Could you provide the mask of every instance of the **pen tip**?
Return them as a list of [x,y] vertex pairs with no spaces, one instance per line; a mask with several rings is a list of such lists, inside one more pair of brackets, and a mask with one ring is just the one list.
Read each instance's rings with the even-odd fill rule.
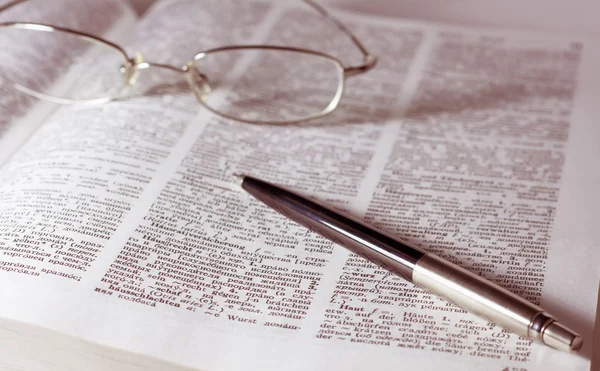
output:
[[244,179],[246,175],[242,174],[234,174],[234,178],[235,177],[237,182],[239,186],[242,186]]

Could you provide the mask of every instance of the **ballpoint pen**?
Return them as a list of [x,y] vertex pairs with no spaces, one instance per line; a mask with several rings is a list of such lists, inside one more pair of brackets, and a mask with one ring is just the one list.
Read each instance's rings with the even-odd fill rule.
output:
[[519,335],[536,340],[553,348],[568,351],[578,350],[583,342],[582,337],[562,324],[540,307],[483,278],[437,256],[402,242],[387,234],[372,228],[354,218],[342,214],[324,205],[277,186],[249,176],[237,175],[240,187],[260,201],[298,223],[424,289],[433,293],[465,310],[481,317]]

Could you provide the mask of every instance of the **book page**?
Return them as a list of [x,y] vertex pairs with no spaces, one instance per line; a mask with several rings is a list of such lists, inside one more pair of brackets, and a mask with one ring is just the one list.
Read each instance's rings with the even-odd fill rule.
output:
[[[587,338],[593,331],[599,257],[593,246],[599,235],[584,211],[600,201],[591,190],[599,181],[594,165],[597,106],[592,102],[597,92],[599,51],[586,38],[446,27],[403,21],[341,15],[342,19],[381,61],[372,72],[348,79],[342,104],[333,114],[310,124],[272,127],[243,124],[214,116],[200,106],[176,77],[147,70],[139,78],[147,94],[101,106],[64,110],[47,122],[0,171],[0,225],[5,237],[0,243],[1,316],[37,324],[99,343],[201,369],[396,369],[399,363],[414,368],[525,370],[585,370],[589,365],[590,343],[580,355],[561,353],[511,334],[424,292],[284,218],[237,190],[231,174],[247,173],[313,196],[477,273],[542,306]],[[265,2],[209,2],[196,9],[194,1],[161,1],[141,23],[127,50],[142,51],[148,60],[181,66],[199,50],[223,44],[266,43],[306,47],[330,53],[350,65],[361,63],[360,55],[346,37],[309,9]]]
[[[66,63],[75,51],[66,45],[60,45],[66,39],[55,33],[35,32],[0,26],[0,166],[18,149],[49,114],[60,107],[56,104],[45,102],[14,89],[12,83],[16,82],[29,87],[35,87],[40,91],[47,91],[54,85],[60,90],[69,86],[77,77],[68,74]],[[39,23],[64,27],[105,37],[111,39],[123,33],[124,29],[131,27],[136,19],[133,12],[124,2],[113,0],[89,1],[60,0],[47,2],[38,0],[30,0],[10,8],[0,14],[0,22],[22,22]],[[88,43],[79,43],[75,46],[92,45]],[[27,44],[19,44],[22,40],[27,40]],[[10,1],[1,1],[2,6]]]

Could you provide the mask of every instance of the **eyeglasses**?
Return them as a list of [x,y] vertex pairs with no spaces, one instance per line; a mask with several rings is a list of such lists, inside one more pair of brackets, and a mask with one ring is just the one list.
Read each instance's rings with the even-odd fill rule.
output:
[[[0,23],[0,50],[12,51],[16,48],[29,47],[39,48],[38,53],[63,53],[46,61],[50,65],[43,67],[78,74],[92,76],[91,82],[68,88],[57,88],[55,84],[25,77],[21,74],[13,73],[8,77],[13,87],[22,92],[41,99],[62,104],[93,104],[104,103],[122,97],[124,92],[136,83],[140,71],[153,67],[170,70],[183,75],[200,103],[215,114],[234,120],[256,124],[290,124],[318,118],[331,113],[338,105],[342,97],[346,78],[367,72],[375,66],[377,60],[345,26],[319,5],[310,0],[302,0],[322,15],[348,36],[363,55],[362,65],[345,67],[339,59],[326,53],[302,48],[273,45],[236,45],[219,47],[199,52],[182,67],[145,61],[140,53],[131,58],[121,46],[94,35],[62,27],[38,23],[16,22]],[[16,0],[0,8],[1,12],[29,0]]]

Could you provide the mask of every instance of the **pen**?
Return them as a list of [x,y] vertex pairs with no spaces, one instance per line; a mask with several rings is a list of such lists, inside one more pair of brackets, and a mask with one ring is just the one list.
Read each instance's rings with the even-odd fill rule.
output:
[[387,234],[376,230],[356,219],[342,214],[324,205],[264,181],[245,175],[237,175],[241,188],[270,207],[298,223],[424,289],[433,293],[467,311],[479,316],[521,336],[527,337],[559,350],[572,351],[579,349],[583,342],[582,337],[562,324],[540,307],[483,278],[437,256],[402,242]]

